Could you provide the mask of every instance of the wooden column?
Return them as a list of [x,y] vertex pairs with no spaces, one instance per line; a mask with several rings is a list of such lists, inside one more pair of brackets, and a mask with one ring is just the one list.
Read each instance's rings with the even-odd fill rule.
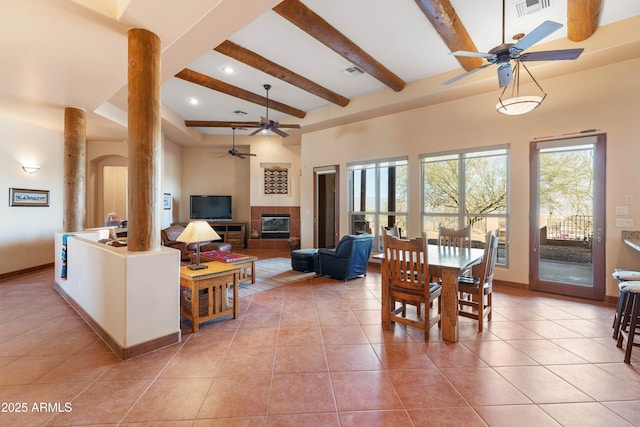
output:
[[568,19],[567,32],[569,40],[576,42],[585,40],[595,33],[598,26],[601,6],[601,0],[568,0],[567,7],[567,13]]
[[144,29],[131,29],[128,33],[128,198],[128,232],[127,245],[129,251],[149,251],[160,247],[159,213],[161,142],[160,60],[160,38],[154,34]]
[[67,107],[64,114],[64,175],[63,198],[63,232],[82,231],[86,225],[86,208],[85,204],[86,184],[86,112],[82,109]]

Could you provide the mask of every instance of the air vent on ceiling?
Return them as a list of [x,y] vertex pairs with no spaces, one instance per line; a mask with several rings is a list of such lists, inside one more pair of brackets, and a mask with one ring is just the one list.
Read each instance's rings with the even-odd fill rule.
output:
[[520,17],[534,13],[552,6],[552,0],[514,0],[513,4],[516,8],[518,17]]
[[236,110],[232,112],[235,114],[240,115],[245,115],[248,113],[240,110]]
[[343,70],[342,69],[342,73],[353,76],[358,76],[364,74],[364,71],[358,67],[354,65],[355,66],[352,66]]

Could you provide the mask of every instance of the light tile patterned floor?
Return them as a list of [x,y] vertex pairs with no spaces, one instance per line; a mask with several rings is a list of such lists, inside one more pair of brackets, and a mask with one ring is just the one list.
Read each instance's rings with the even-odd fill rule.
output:
[[[420,331],[398,325],[391,331],[380,328],[380,274],[372,269],[366,277],[345,282],[316,277],[240,298],[241,318],[207,323],[194,335],[185,320],[182,343],[126,361],[120,361],[52,288],[53,270],[49,269],[0,281],[0,426],[85,425],[248,426],[425,426],[429,425],[502,426],[640,426],[640,349],[634,350],[631,366],[622,363],[623,353],[611,338],[612,306],[511,289],[495,289],[494,320],[478,335],[473,321],[462,319],[459,344],[442,343],[437,327],[433,328],[429,343],[423,343]],[[27,412],[16,412],[25,402]]]

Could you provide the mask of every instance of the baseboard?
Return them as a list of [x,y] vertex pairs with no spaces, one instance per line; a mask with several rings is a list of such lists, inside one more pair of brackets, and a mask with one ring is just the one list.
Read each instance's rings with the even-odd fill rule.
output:
[[525,290],[529,291],[531,289],[530,288],[529,284],[525,284],[516,282],[507,281],[494,279],[493,282],[494,286],[510,288],[514,289]]
[[86,311],[55,282],[54,288],[62,297],[80,316],[121,360],[129,359],[151,351],[152,351],[177,343],[181,342],[181,332],[179,331],[142,343],[129,347],[123,347],[118,344]]
[[30,273],[54,267],[54,263],[50,263],[41,265],[11,272],[5,273],[0,274],[0,281],[17,276]]

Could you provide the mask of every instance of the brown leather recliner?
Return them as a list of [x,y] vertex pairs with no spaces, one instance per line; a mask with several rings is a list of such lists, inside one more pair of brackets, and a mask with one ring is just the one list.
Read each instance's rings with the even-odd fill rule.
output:
[[[185,227],[174,225],[161,230],[161,239],[164,246],[180,250],[181,254],[181,260],[190,260],[190,254],[194,254],[196,251],[196,247],[197,243],[190,243],[180,242],[176,240],[180,234],[184,231]],[[213,242],[199,242],[201,252],[204,251],[209,251],[213,250],[230,252],[231,248],[231,244],[220,241]]]

